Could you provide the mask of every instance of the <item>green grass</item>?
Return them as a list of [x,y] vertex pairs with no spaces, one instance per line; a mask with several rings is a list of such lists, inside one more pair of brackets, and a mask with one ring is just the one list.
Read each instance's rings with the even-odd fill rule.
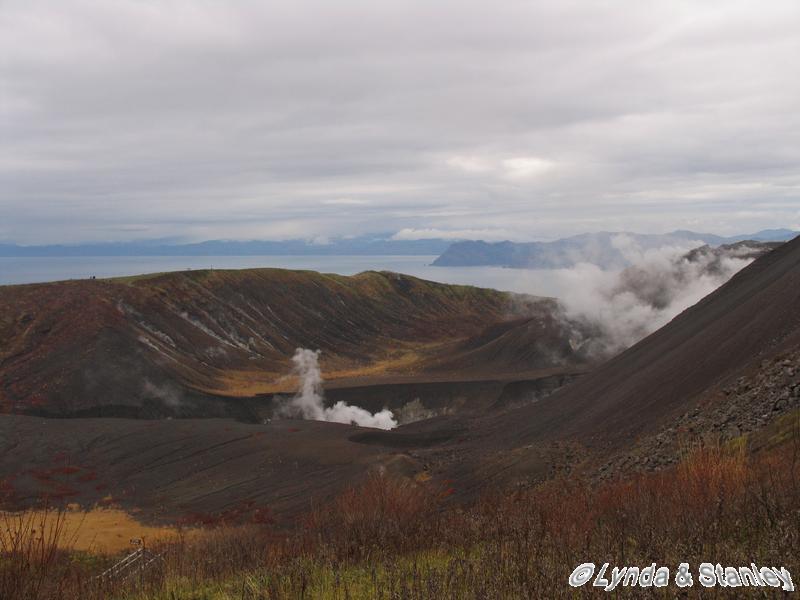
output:
[[[184,576],[165,581],[163,588],[154,593],[149,591],[146,596],[155,600],[189,599],[194,600],[231,600],[245,598],[295,598],[298,593],[302,596],[323,600],[350,598],[375,598],[390,597],[407,587],[407,582],[440,580],[447,573],[458,574],[459,567],[468,564],[464,560],[467,554],[454,551],[450,553],[427,551],[400,558],[389,563],[366,565],[334,566],[301,559],[279,571],[265,568],[252,570],[224,580],[215,582],[197,583]],[[118,596],[119,600],[141,599],[142,595],[136,592]]]

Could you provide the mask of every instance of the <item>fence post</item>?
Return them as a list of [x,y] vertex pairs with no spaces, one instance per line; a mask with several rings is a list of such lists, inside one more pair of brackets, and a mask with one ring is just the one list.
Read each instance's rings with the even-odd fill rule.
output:
[[147,557],[145,541],[145,537],[141,537],[141,549],[140,572],[140,591],[144,592],[144,576],[145,564]]

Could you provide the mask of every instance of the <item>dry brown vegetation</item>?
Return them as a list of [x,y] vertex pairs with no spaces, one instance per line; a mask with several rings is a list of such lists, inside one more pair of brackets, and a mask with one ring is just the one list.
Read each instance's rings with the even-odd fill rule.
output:
[[[446,488],[376,475],[327,504],[318,506],[289,529],[268,525],[222,526],[199,538],[182,538],[156,548],[165,555],[163,566],[149,570],[145,578],[101,585],[93,578],[110,560],[57,549],[57,536],[65,534],[60,513],[49,513],[57,525],[46,528],[29,520],[17,537],[3,543],[0,564],[0,598],[38,599],[109,598],[542,598],[568,596],[567,576],[581,562],[645,565],[655,562],[674,570],[680,562],[718,562],[731,565],[781,565],[800,576],[800,445],[795,422],[793,440],[752,457],[743,444],[712,444],[692,450],[676,468],[594,486],[587,481],[554,480],[530,490],[488,496],[468,507],[451,505]],[[700,594],[697,584],[689,593]]]

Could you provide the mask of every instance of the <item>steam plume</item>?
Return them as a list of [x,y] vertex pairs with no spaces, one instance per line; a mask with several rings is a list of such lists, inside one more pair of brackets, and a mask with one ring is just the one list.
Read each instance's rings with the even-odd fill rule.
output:
[[371,427],[383,429],[391,429],[396,427],[397,423],[392,412],[386,409],[373,414],[362,408],[340,401],[327,409],[324,405],[324,399],[323,380],[319,363],[320,350],[314,351],[308,349],[298,348],[292,358],[294,365],[293,371],[299,377],[299,387],[295,396],[280,408],[279,413],[289,417],[300,417],[304,419],[330,422],[354,424],[365,427]]
[[716,289],[753,260],[752,251],[745,248],[711,249],[700,242],[644,249],[627,236],[621,235],[612,241],[632,265],[621,271],[607,271],[593,264],[581,263],[572,268],[557,271],[558,285],[567,320],[573,324],[580,324],[582,351],[585,355],[603,358],[616,354],[663,326],[680,313]]

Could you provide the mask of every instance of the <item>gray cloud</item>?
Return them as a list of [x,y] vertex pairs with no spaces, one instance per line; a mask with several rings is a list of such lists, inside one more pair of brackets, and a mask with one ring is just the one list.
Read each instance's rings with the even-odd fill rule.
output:
[[795,0],[735,1],[502,2],[383,0],[379,2],[150,0],[5,0],[0,7],[0,238],[28,243],[176,236],[188,239],[310,237],[391,229],[487,231],[523,240],[604,228],[661,231],[677,227],[732,233],[766,226],[800,226],[800,116],[795,108],[800,104],[800,7]]

